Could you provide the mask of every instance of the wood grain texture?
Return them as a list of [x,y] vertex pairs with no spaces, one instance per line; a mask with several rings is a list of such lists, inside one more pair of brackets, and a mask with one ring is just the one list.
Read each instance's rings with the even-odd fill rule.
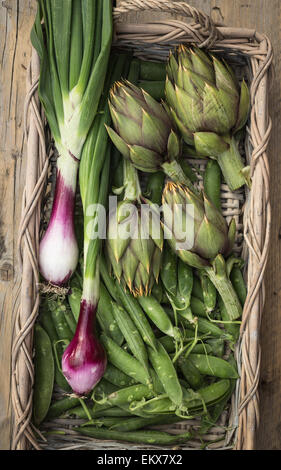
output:
[[[23,106],[25,94],[26,71],[31,55],[31,46],[29,37],[36,9],[36,0],[6,0],[0,2],[0,84],[0,257],[0,370],[1,374],[0,397],[0,450],[9,449],[11,432],[10,373],[11,349],[11,341],[13,325],[13,314],[19,286],[19,268],[17,258],[17,232],[21,209],[21,200],[25,178],[25,143],[23,137]],[[267,298],[261,328],[262,360],[260,394],[261,424],[257,434],[256,449],[281,449],[281,341],[281,290],[280,286],[281,240],[281,205],[279,193],[281,170],[280,147],[281,123],[280,124],[281,100],[280,86],[281,80],[281,36],[280,32],[281,16],[281,0],[191,0],[186,2],[210,15],[218,24],[237,27],[254,28],[258,31],[267,34],[272,42],[275,54],[275,75],[273,79],[270,94],[270,113],[273,120],[273,129],[269,152],[271,175],[271,196],[273,215],[270,256],[266,274],[266,290]],[[130,21],[135,23],[141,20],[158,20],[165,17],[164,13],[147,14],[130,14]]]
[[17,231],[21,213],[21,202],[25,178],[25,144],[23,134],[23,112],[26,87],[26,72],[31,56],[31,46],[29,37],[36,10],[36,0],[7,0],[0,3],[0,97],[0,255],[0,371],[1,375],[0,386],[0,448],[4,450],[10,448],[11,436],[11,401],[10,394],[11,382],[10,378],[11,356],[11,342],[13,326],[13,321],[19,285],[19,269],[17,255]]

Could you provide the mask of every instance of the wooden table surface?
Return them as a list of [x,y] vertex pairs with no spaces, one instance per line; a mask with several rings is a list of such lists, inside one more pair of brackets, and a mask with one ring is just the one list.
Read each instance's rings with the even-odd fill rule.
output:
[[[23,111],[26,86],[26,72],[31,55],[30,32],[36,11],[36,0],[1,0],[0,5],[0,134],[0,450],[9,449],[11,438],[11,406],[10,391],[11,341],[20,277],[17,247],[17,234],[21,211],[21,200],[25,178],[25,157],[26,145],[23,134]],[[281,450],[281,277],[281,206],[279,193],[281,174],[281,96],[280,92],[281,76],[281,0],[191,0],[186,2],[210,15],[217,23],[235,27],[253,28],[269,37],[273,45],[275,57],[274,64],[274,78],[270,92],[270,112],[273,122],[272,137],[268,151],[271,175],[272,228],[271,239],[271,249],[265,279],[267,297],[261,327],[262,361],[260,387],[260,426],[257,433],[256,449],[263,450]],[[139,21],[139,15],[130,15],[130,22]],[[148,19],[158,19],[160,14],[150,14]]]

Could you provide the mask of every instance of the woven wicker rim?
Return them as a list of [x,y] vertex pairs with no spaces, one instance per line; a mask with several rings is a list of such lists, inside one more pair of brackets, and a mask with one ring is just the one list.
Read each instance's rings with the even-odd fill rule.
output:
[[[114,10],[115,32],[115,43],[119,46],[133,44],[136,40],[143,45],[151,45],[158,43],[194,42],[201,47],[214,48],[244,55],[248,61],[252,72],[251,89],[251,115],[248,130],[248,141],[251,148],[251,159],[252,189],[247,195],[244,211],[244,251],[247,257],[247,276],[248,294],[243,312],[240,338],[237,347],[237,359],[240,366],[240,377],[238,395],[238,422],[235,449],[254,449],[255,430],[259,424],[259,408],[258,385],[260,373],[260,356],[259,331],[265,296],[263,280],[268,255],[270,231],[271,211],[269,197],[269,175],[268,160],[266,152],[271,132],[271,122],[267,109],[268,75],[273,56],[271,44],[267,37],[252,30],[216,27],[207,15],[186,3],[151,0],[128,0]],[[19,257],[22,270],[22,280],[16,304],[16,316],[12,349],[12,384],[13,434],[12,449],[40,448],[37,442],[31,422],[32,410],[32,388],[34,379],[32,342],[33,338],[33,328],[38,312],[40,298],[39,286],[38,256],[41,209],[49,167],[49,158],[46,147],[45,127],[45,118],[38,101],[37,90],[40,67],[38,55],[33,51],[27,78],[27,92],[24,111],[24,116],[27,147],[27,174],[22,206],[22,216],[18,238]],[[147,11],[153,10],[186,16],[192,19],[192,23],[175,20],[133,25],[123,21],[126,14],[132,11]]]

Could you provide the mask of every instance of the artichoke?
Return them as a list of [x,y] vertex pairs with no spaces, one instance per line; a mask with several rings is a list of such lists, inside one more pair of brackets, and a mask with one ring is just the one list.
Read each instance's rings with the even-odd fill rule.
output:
[[110,111],[114,128],[107,127],[108,133],[112,141],[122,155],[132,163],[136,169],[149,173],[163,171],[173,180],[178,181],[191,187],[191,182],[185,174],[177,161],[181,153],[180,139],[174,130],[174,125],[169,114],[166,109],[164,104],[159,103],[146,92],[128,81],[116,82],[110,91],[109,104]]
[[125,289],[129,288],[130,292],[135,296],[149,295],[154,284],[158,280],[161,264],[163,241],[163,232],[159,222],[160,216],[155,219],[155,212],[145,210],[144,208],[149,208],[149,201],[146,199],[147,205],[140,205],[141,192],[138,180],[137,171],[130,163],[124,159],[124,182],[125,192],[123,200],[118,203],[109,213],[108,228],[108,235],[105,244],[105,252],[110,265],[114,274]]
[[229,315],[232,320],[239,318],[242,312],[242,308],[228,276],[224,257],[228,256],[232,250],[235,238],[236,228],[235,220],[233,219],[229,226],[219,210],[211,203],[203,192],[199,195],[195,194],[190,190],[182,185],[177,185],[172,182],[168,182],[163,192],[162,204],[164,236],[176,254],[188,265],[198,269],[204,270],[220,294],[224,302],[228,309]]
[[245,184],[250,184],[248,175],[249,169],[244,167],[243,161],[239,152],[237,140],[235,136],[245,125],[248,117],[250,102],[249,91],[244,79],[240,86],[236,79],[232,70],[224,60],[220,60],[213,55],[208,55],[198,48],[190,48],[180,45],[176,54],[171,54],[167,66],[167,76],[165,88],[166,99],[172,119],[178,128],[186,144],[194,146],[198,154],[216,159],[219,163],[226,182],[231,190],[235,190]]

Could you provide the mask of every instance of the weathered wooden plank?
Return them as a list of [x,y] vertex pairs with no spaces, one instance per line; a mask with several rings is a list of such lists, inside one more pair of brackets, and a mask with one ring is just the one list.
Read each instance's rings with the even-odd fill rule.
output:
[[26,71],[31,57],[31,47],[29,36],[36,9],[36,0],[7,0],[0,3],[0,81],[1,85],[0,92],[0,198],[1,202],[0,213],[0,349],[0,367],[1,377],[0,400],[0,449],[9,449],[11,438],[11,398],[10,394],[11,384],[10,376],[11,360],[11,343],[14,313],[16,307],[20,276],[17,255],[17,231],[21,212],[22,196],[25,179],[25,162],[24,157],[25,145],[23,137],[23,113],[26,88]]

